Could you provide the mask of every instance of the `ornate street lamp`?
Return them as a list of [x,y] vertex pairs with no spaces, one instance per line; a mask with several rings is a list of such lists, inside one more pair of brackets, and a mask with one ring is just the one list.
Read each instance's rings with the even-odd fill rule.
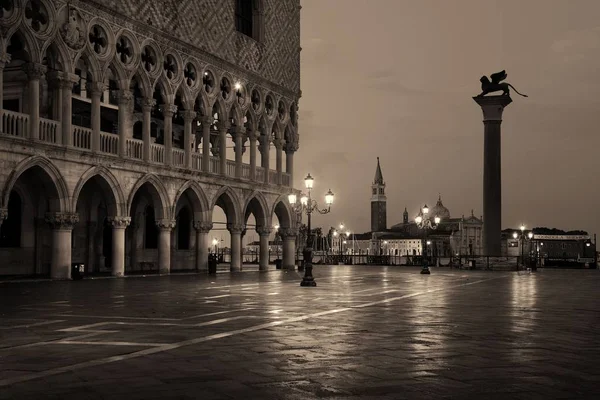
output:
[[430,274],[430,272],[427,261],[428,247],[427,247],[431,242],[427,240],[427,234],[429,229],[436,230],[441,222],[441,218],[437,215],[432,219],[429,213],[429,209],[427,205],[424,205],[415,219],[416,224],[418,228],[423,230],[423,242],[424,246],[423,257],[423,265],[420,274]]
[[325,196],[326,209],[320,209],[316,201],[311,198],[311,193],[313,186],[314,180],[309,173],[305,179],[305,186],[309,195],[301,194],[300,203],[297,203],[297,196],[293,193],[288,196],[288,199],[295,213],[301,218],[302,213],[306,213],[308,222],[307,225],[307,233],[306,246],[303,252],[305,274],[300,285],[313,287],[317,285],[312,274],[312,257],[314,238],[311,226],[311,214],[315,211],[321,214],[326,214],[330,212],[330,208],[333,202],[334,195],[329,189]]

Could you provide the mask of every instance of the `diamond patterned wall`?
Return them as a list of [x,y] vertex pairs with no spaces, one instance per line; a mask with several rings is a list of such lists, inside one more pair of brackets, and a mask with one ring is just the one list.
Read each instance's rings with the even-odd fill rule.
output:
[[82,3],[103,6],[111,10],[117,19],[120,15],[152,26],[176,38],[215,55],[221,58],[257,73],[266,79],[296,92],[300,90],[300,0],[258,0],[262,5],[264,12],[264,43],[259,43],[235,31],[235,0],[104,0],[98,1],[82,0]]

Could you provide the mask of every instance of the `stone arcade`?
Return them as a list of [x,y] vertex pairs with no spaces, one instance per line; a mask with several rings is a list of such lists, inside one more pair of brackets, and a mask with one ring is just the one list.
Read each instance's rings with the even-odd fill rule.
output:
[[[231,238],[231,270],[241,270],[241,246],[249,216],[253,214],[260,239],[260,269],[267,268],[269,235],[275,214],[284,240],[283,263],[287,269],[294,265],[296,220],[287,202],[293,180],[293,156],[298,147],[297,107],[299,92],[299,0],[176,1],[169,5],[149,0],[116,0],[90,1],[8,0],[0,3],[0,105],[0,187],[3,193],[0,202],[0,275],[47,275],[59,279],[69,278],[71,262],[84,262],[87,272],[109,271],[116,276],[145,269],[167,273],[172,269],[206,270],[214,206],[224,209]],[[276,165],[269,165],[273,151]]]

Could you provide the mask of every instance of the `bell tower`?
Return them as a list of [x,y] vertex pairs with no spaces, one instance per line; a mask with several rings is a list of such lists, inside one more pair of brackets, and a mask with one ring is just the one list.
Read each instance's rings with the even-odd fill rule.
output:
[[372,186],[371,207],[371,232],[379,232],[387,230],[387,222],[386,205],[387,199],[385,193],[385,183],[382,174],[379,159],[377,156],[377,164],[375,176]]

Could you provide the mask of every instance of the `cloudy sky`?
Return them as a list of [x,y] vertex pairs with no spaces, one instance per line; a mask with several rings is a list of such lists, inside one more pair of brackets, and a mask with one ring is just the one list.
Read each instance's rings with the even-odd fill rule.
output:
[[343,221],[354,233],[370,230],[370,189],[379,155],[388,190],[388,227],[400,221],[405,205],[413,216],[423,202],[434,205],[439,192],[453,217],[482,213],[483,126],[481,109],[471,98],[480,92],[480,77],[506,68],[509,82],[530,98],[522,98],[513,93],[513,103],[505,110],[502,131],[503,227],[516,227],[521,224],[583,230],[600,233],[600,159],[600,131],[597,120],[600,115],[600,0],[302,0],[302,97],[300,101],[300,149],[295,158],[295,187],[303,187],[303,178],[308,171],[315,177],[315,195],[320,198],[330,186],[337,198],[331,215],[318,216],[313,224],[326,227]]

